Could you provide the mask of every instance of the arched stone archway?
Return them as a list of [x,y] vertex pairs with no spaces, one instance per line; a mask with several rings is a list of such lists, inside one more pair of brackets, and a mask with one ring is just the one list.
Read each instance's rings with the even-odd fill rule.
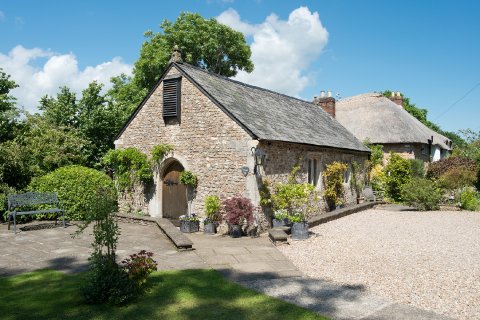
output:
[[162,176],[161,180],[162,186],[162,216],[165,218],[171,219],[176,225],[180,216],[187,214],[188,206],[186,192],[186,186],[181,184],[179,180],[180,173],[184,170],[184,166],[178,161],[173,159],[167,163],[162,171]]

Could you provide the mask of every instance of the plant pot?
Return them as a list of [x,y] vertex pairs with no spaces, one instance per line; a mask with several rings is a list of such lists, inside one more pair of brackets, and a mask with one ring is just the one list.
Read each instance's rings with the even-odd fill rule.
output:
[[181,220],[180,223],[180,231],[184,233],[191,233],[198,232],[199,230],[199,221],[195,221]]
[[242,230],[240,225],[229,225],[229,233],[232,238],[238,238],[242,236]]
[[216,232],[216,224],[212,222],[204,224],[204,233],[207,234],[215,234]]
[[274,217],[273,222],[273,227],[280,227],[291,226],[291,222],[288,218],[280,219],[275,219]]
[[293,223],[291,230],[292,239],[295,240],[303,240],[308,239],[309,235],[308,228],[308,223],[306,222],[301,222],[299,223]]
[[364,202],[364,198],[362,197],[355,199],[357,200],[357,204],[360,204]]

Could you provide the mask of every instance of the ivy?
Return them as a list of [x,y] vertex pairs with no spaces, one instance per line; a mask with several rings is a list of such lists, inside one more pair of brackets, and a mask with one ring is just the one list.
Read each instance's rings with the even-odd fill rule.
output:
[[159,165],[165,156],[169,153],[174,150],[174,146],[167,144],[160,144],[154,146],[151,152],[151,158],[153,163],[157,165]]
[[123,149],[111,150],[103,157],[102,162],[108,169],[112,170],[117,183],[117,188],[121,191],[131,190],[136,183],[140,182],[147,183],[151,182],[153,175],[147,156],[136,148],[127,148]]

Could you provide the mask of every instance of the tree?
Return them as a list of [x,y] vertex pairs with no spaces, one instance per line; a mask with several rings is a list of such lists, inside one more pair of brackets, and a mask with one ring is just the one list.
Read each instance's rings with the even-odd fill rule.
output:
[[18,110],[15,103],[16,99],[11,94],[10,96],[10,91],[18,87],[14,80],[10,80],[10,75],[6,74],[0,67],[0,143],[7,140],[14,138],[14,128],[16,120],[19,114]]
[[174,45],[178,45],[182,52],[183,60],[187,63],[201,67],[215,73],[229,77],[235,76],[239,70],[253,71],[253,64],[250,59],[251,51],[242,33],[236,31],[212,18],[208,20],[196,13],[187,13],[183,12],[174,23],[166,20],[160,25],[162,32],[154,33],[148,30],[145,34],[147,39],[142,46],[139,59],[135,62],[134,73],[134,81],[138,87],[149,89],[153,86],[168,64]]
[[39,115],[27,115],[24,128],[21,135],[17,135],[14,139],[0,144],[0,181],[5,183],[12,187],[21,188],[25,187],[30,181],[32,177],[42,175],[63,166],[71,164],[83,164],[86,162],[84,151],[89,142],[80,137],[76,132],[63,127],[56,127]]
[[48,121],[54,125],[58,126],[69,127],[77,127],[78,120],[77,107],[77,102],[75,93],[71,91],[67,86],[62,86],[57,94],[56,98],[46,95],[42,97],[40,101],[39,110],[43,111],[43,117]]

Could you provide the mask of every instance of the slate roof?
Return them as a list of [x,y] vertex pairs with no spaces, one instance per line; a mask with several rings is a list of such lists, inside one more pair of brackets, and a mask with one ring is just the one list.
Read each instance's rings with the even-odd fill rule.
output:
[[235,120],[251,134],[253,138],[263,140],[288,142],[352,150],[356,151],[369,152],[367,148],[350,132],[318,106],[312,103],[261,88],[253,86],[217,75],[191,65],[173,63],[177,68]]
[[439,145],[442,149],[451,150],[449,139],[427,127],[401,107],[379,93],[367,93],[339,100],[336,104],[336,119],[359,139],[362,141],[367,138],[373,143],[385,144],[390,143],[416,143],[427,144],[429,139],[433,136],[433,145]]

